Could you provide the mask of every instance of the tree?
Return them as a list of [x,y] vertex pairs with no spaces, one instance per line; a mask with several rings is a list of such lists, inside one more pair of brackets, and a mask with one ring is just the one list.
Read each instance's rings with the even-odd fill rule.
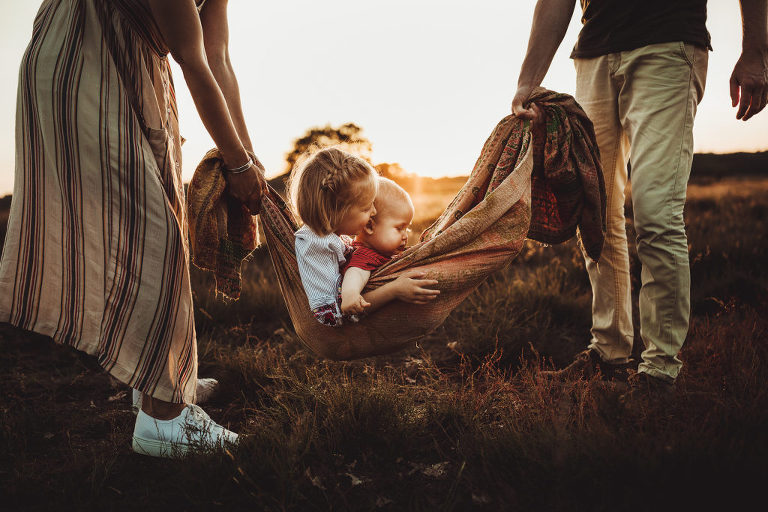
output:
[[380,163],[374,166],[375,168],[381,176],[391,179],[407,190],[412,191],[416,186],[420,179],[418,175],[406,171],[400,164],[395,162],[396,163]]
[[362,135],[362,128],[353,123],[347,123],[336,128],[329,126],[309,128],[303,136],[295,140],[292,151],[286,155],[286,169],[289,173],[296,162],[302,155],[316,147],[324,147],[336,145],[343,149],[359,156],[371,163],[372,143]]
[[404,170],[399,163],[381,163],[374,166],[381,176],[397,181],[408,176]]

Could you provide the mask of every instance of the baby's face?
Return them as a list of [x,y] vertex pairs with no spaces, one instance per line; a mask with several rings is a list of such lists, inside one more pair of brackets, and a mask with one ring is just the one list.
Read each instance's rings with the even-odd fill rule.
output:
[[366,229],[365,241],[369,246],[385,256],[390,256],[405,249],[408,237],[409,230],[414,214],[413,206],[408,202],[400,200],[394,200],[383,206],[376,216],[371,218],[371,229]]

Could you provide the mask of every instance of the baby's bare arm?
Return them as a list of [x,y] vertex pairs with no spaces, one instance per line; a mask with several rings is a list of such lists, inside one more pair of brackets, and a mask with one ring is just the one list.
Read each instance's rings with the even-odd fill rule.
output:
[[357,314],[362,313],[367,304],[367,302],[361,298],[361,293],[370,276],[370,272],[356,267],[349,267],[343,277],[341,294],[342,298],[341,308],[343,313],[348,314]]
[[438,285],[438,281],[431,279],[423,279],[427,273],[423,271],[407,271],[395,280],[387,283],[380,287],[366,293],[363,298],[370,303],[370,307],[366,308],[367,313],[373,312],[391,301],[396,299],[415,304],[425,304],[435,299],[441,293],[436,289],[426,287]]

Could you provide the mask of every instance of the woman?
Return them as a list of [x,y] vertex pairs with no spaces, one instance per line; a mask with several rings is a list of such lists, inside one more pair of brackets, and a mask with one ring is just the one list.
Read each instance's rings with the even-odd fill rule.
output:
[[237,435],[215,424],[195,403],[197,375],[197,355],[189,272],[189,258],[176,103],[167,54],[178,61],[202,121],[221,152],[228,170],[228,191],[256,212],[264,182],[260,164],[249,157],[252,147],[243,118],[237,82],[228,59],[227,0],[45,0],[36,18],[32,38],[21,63],[16,124],[16,176],[8,230],[0,270],[0,320],[53,337],[57,341],[92,354],[110,374],[143,393],[142,408],[137,417],[133,445],[136,451],[162,457],[187,450],[190,446],[209,447],[237,440]]

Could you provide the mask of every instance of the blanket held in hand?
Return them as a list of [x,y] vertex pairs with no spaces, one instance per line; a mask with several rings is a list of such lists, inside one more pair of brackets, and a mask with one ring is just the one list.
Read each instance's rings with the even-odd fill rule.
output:
[[[605,190],[592,123],[571,96],[538,88],[530,99],[543,110],[546,120],[533,135],[530,122],[508,116],[500,121],[488,138],[466,183],[443,213],[421,236],[420,242],[372,273],[366,291],[382,286],[409,270],[424,270],[428,279],[436,279],[441,293],[432,303],[420,305],[394,301],[354,323],[335,329],[316,322],[307,302],[295,259],[294,238],[297,222],[281,197],[272,189],[262,200],[260,216],[269,251],[286,304],[298,337],[307,347],[319,355],[333,359],[353,359],[391,352],[404,347],[441,325],[447,315],[489,275],[509,264],[519,254],[526,237],[553,245],[572,238],[578,230],[585,251],[592,259],[599,259],[605,228]],[[210,151],[197,168],[188,193],[191,244],[194,264],[216,272],[218,291],[233,299],[239,296],[241,260],[257,246],[256,218],[227,199],[223,184],[221,160],[215,150]]]

